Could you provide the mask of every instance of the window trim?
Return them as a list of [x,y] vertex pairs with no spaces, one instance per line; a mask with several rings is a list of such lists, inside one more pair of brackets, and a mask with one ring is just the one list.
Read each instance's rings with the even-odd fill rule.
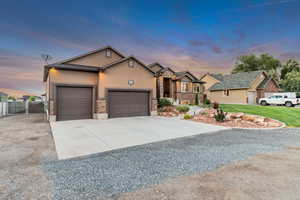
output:
[[188,91],[189,93],[189,82],[183,81],[181,81],[181,92],[187,93]]
[[223,91],[223,95],[226,96],[230,96],[230,92],[229,89],[227,89]]

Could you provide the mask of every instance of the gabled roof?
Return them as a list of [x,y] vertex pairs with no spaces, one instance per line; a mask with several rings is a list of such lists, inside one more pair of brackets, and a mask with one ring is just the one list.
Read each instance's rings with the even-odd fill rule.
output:
[[171,71],[174,75],[175,73],[171,68],[167,67],[164,68],[158,71],[158,73],[162,73],[166,71]]
[[267,86],[270,81],[273,81],[279,89],[279,86],[277,82],[277,80],[276,82],[273,78],[269,77],[265,79],[259,84],[260,85],[256,88],[259,89],[263,89]]
[[223,81],[223,77],[224,78],[222,74],[208,74],[217,80],[222,81]]
[[0,92],[0,96],[7,96],[9,95],[3,92]]
[[70,58],[65,60],[59,61],[53,64],[63,64],[70,61],[75,60],[80,58],[85,57],[89,55],[103,51],[109,49],[113,51],[121,57],[124,58],[125,56],[115,49],[110,46],[105,46],[107,47],[100,48],[86,53]]
[[164,68],[160,63],[156,62],[151,64],[150,64],[146,67],[152,68],[156,66],[159,66],[162,70]]
[[193,79],[194,80],[198,80],[198,78],[193,75],[193,74],[188,71],[180,71],[182,72],[177,72],[175,73],[176,77],[176,79],[179,79],[187,75],[190,75]]
[[112,67],[118,64],[126,61],[130,59],[133,59],[134,60],[147,70],[153,74],[155,74],[155,72],[148,67],[142,62],[138,60],[138,59],[133,56],[129,56],[129,57],[124,58],[109,64],[105,65],[101,67],[101,70],[104,71],[107,69]]
[[222,78],[220,75],[216,76],[220,82],[215,84],[211,87],[208,89],[211,91],[223,90],[230,89],[246,89],[251,87],[251,85],[256,78],[260,75],[264,73],[264,71],[254,71],[250,72],[245,72],[233,74],[226,75],[222,75]]

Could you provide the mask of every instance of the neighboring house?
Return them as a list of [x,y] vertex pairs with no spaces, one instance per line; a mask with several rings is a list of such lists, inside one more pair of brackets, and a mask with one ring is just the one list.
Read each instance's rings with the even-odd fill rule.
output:
[[101,119],[118,117],[137,116],[156,115],[157,105],[155,72],[150,69],[144,64],[133,56],[126,57],[116,50],[109,46],[85,54],[52,64],[44,66],[44,81],[46,84],[46,97],[48,104],[48,110],[49,120],[53,121],[94,118]]
[[255,71],[251,72],[246,72],[226,75],[218,74],[206,74],[200,79],[205,82],[205,97],[214,102],[222,103],[245,104],[256,104],[259,98],[265,97],[266,92],[267,93],[280,91],[279,85],[263,71]]
[[201,81],[191,73],[187,71],[179,72],[175,72],[171,69],[167,67],[164,67],[158,63],[154,63],[147,66],[156,73],[157,79],[157,98],[167,98],[171,99],[174,103],[179,104],[194,104],[196,99],[197,94],[199,102],[203,100],[203,81]]
[[8,94],[1,92],[0,93],[0,102],[7,102],[8,98]]

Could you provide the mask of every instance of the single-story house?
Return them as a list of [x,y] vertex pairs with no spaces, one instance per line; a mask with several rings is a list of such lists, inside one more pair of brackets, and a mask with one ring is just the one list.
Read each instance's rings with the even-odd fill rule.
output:
[[205,82],[204,87],[204,92],[206,97],[213,102],[223,103],[242,104],[256,104],[259,98],[263,98],[267,93],[276,92],[280,91],[280,88],[276,81],[268,76],[264,71],[254,71],[250,72],[245,72],[233,74],[224,75],[220,74],[213,74],[207,73],[200,79]]
[[[159,96],[157,90],[158,76],[159,72],[155,70],[155,66],[148,66],[133,56],[126,57],[114,48],[109,46],[104,48],[99,49],[68,59],[44,66],[44,80],[46,88],[46,98],[48,107],[47,111],[49,120],[53,121],[57,121],[79,119],[87,119],[91,118],[102,119],[120,117],[157,115],[157,97],[164,97],[164,91],[160,90]],[[196,77],[187,72],[179,76],[173,73],[172,78],[184,82],[186,79],[188,84],[196,83]],[[169,94],[180,99],[185,99],[185,95],[179,95],[182,89],[178,86],[175,93]],[[192,87],[187,85],[183,92],[190,92]],[[174,86],[169,86],[170,90]]]
[[188,71],[176,72],[171,69],[167,67],[163,67],[160,63],[154,63],[147,66],[156,73],[157,79],[157,98],[167,98],[176,104],[195,104],[198,97],[199,104],[203,99],[203,93],[204,89],[203,84],[204,82],[200,80],[190,72]]

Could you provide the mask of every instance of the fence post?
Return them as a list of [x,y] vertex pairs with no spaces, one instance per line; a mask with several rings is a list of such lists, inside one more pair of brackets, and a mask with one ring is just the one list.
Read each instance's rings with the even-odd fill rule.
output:
[[29,100],[26,100],[25,105],[26,114],[28,115],[29,113]]

